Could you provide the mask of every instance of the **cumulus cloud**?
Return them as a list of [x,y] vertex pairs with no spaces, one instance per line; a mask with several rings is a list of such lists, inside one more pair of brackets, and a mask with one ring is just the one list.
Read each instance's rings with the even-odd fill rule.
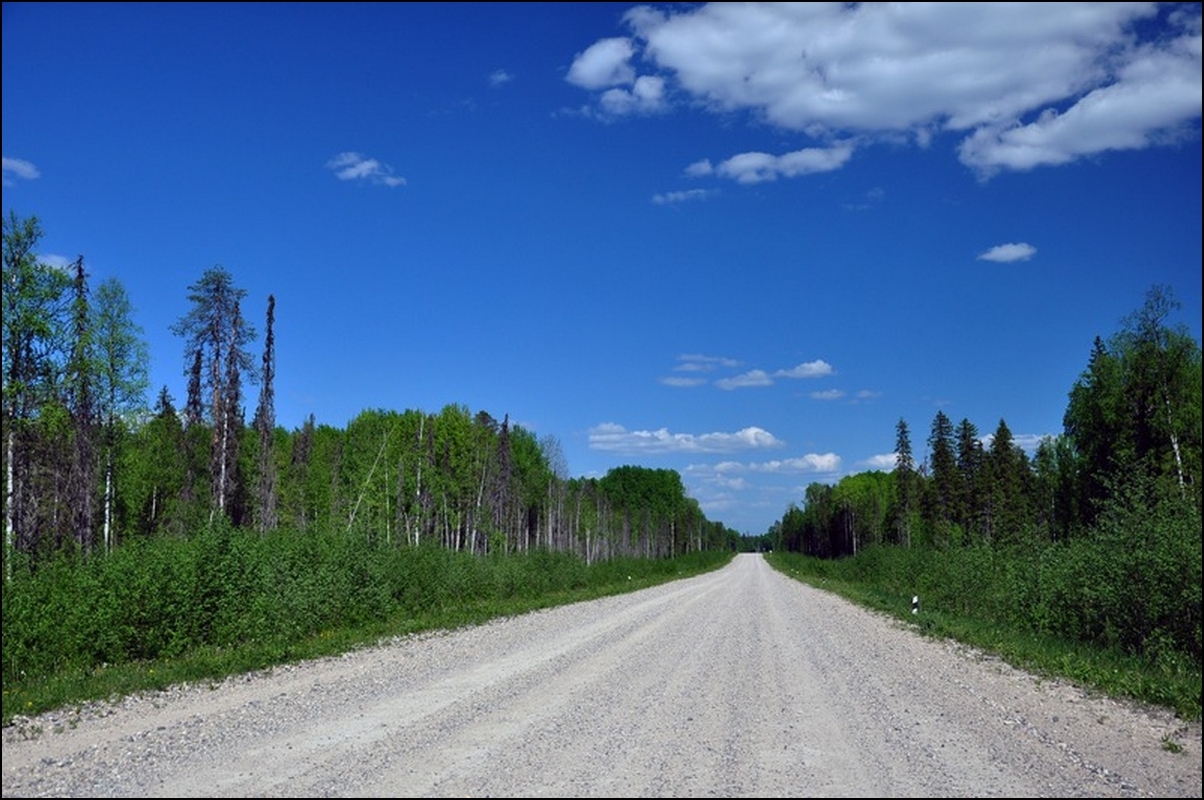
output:
[[490,74],[488,81],[490,86],[497,87],[501,86],[513,80],[513,76],[504,70],[499,69]]
[[664,90],[664,80],[658,77],[648,76],[641,76],[634,81],[630,89],[623,87],[610,88],[602,94],[599,102],[605,117],[616,117],[637,113],[644,114],[656,113],[665,109]]
[[714,383],[721,388],[727,390],[750,387],[768,386],[774,383],[773,379],[766,371],[759,369],[754,369],[733,377],[718,380]]
[[344,181],[358,181],[391,187],[406,185],[405,178],[395,175],[392,167],[373,158],[368,158],[357,152],[345,150],[327,162],[326,167],[334,172],[337,178]]
[[981,260],[1004,263],[1029,260],[1037,252],[1036,248],[1027,243],[1008,243],[993,247],[977,256],[977,260]]
[[753,449],[776,448],[784,444],[769,432],[758,427],[747,427],[733,433],[719,432],[700,434],[672,433],[667,429],[631,431],[616,423],[603,423],[589,430],[589,445],[591,449],[627,455],[645,454],[700,453],[725,453]]
[[566,77],[569,83],[587,89],[600,89],[632,83],[636,76],[635,70],[628,62],[635,53],[635,47],[630,39],[623,37],[614,37],[600,40],[575,57]]
[[768,474],[825,473],[835,473],[841,469],[842,459],[834,453],[812,453],[794,458],[745,463],[730,461],[721,462],[713,467],[716,472],[728,474],[750,472]]
[[[761,152],[749,152],[736,155],[720,163],[714,170],[716,174],[744,184],[750,184],[776,180],[780,176],[786,178],[839,169],[852,156],[853,147],[846,143],[826,148],[808,148],[777,156]],[[697,163],[687,168],[688,173],[693,168],[697,173]]]
[[693,387],[706,384],[709,379],[699,376],[703,373],[709,373],[721,367],[731,368],[738,365],[737,360],[726,357],[697,354],[683,354],[677,357],[679,362],[672,370],[676,373],[689,373],[689,376],[672,376],[660,378],[660,382],[665,385],[676,387]]
[[894,452],[887,454],[881,454],[872,456],[861,463],[865,469],[889,472],[894,470],[897,462],[897,456]]
[[4,156],[2,160],[2,166],[3,186],[8,187],[14,186],[17,179],[32,180],[40,177],[40,173],[36,166],[26,160]]
[[775,375],[780,377],[800,379],[824,377],[833,374],[834,370],[830,364],[822,359],[799,364],[794,367],[777,371]]
[[716,380],[714,385],[726,390],[751,387],[769,386],[774,384],[776,378],[801,379],[824,377],[834,373],[832,366],[823,360],[817,360],[809,362],[802,363],[790,368],[777,370],[772,373],[762,369],[753,369],[732,377]]
[[[862,143],[907,141],[926,148],[942,133],[958,137],[957,158],[985,179],[1001,170],[1022,170],[1067,163],[1092,154],[1157,146],[1193,130],[1201,114],[1201,26],[1199,4],[1094,3],[1046,4],[968,3],[828,4],[812,3],[710,3],[667,8],[635,7],[622,18],[628,35],[601,39],[576,55],[566,75],[568,82],[594,93],[593,103],[611,117],[679,106],[705,110],[730,120],[745,115],[753,122],[810,138],[822,146],[780,155],[747,152],[720,162],[695,161],[688,170],[755,182],[840,168]],[[656,79],[655,94],[638,97],[635,88],[643,79]]]
[[820,400],[838,400],[845,396],[845,392],[838,389],[832,389],[828,390],[811,392],[809,396],[813,399]]

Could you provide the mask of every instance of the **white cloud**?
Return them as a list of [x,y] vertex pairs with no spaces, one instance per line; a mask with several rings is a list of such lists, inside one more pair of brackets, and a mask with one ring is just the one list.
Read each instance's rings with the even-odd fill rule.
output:
[[809,396],[813,399],[820,400],[837,400],[845,396],[845,392],[838,389],[831,389],[829,390],[811,392]]
[[603,423],[589,430],[589,445],[591,449],[624,454],[705,453],[725,453],[743,450],[781,447],[783,443],[766,430],[756,427],[747,427],[733,433],[675,434],[664,428],[653,431],[629,431],[622,426],[614,423]]
[[772,474],[819,473],[834,473],[840,471],[842,459],[834,453],[813,454],[787,459],[745,463],[729,461],[718,463],[713,468],[716,472],[729,474],[747,472]]
[[774,381],[768,373],[758,368],[733,377],[717,380],[716,385],[723,389],[728,390],[738,388],[755,387],[772,385]]
[[76,260],[67,257],[55,254],[38,254],[38,261],[39,263],[65,273],[69,273]]
[[833,374],[834,370],[829,364],[821,359],[810,362],[801,363],[789,369],[780,369],[770,373],[762,369],[753,369],[732,377],[716,380],[715,385],[722,389],[729,390],[740,388],[768,386],[775,384],[775,378],[801,379],[822,377]]
[[[1030,456],[1034,455],[1041,442],[1048,434],[1044,435],[1032,434],[1019,434],[1012,437],[1013,445],[1022,449]],[[994,437],[993,432],[979,438],[984,448],[989,449],[993,443]]]
[[599,89],[628,84],[634,81],[636,71],[627,63],[635,51],[632,41],[622,36],[600,40],[576,56],[570,68],[566,78],[572,84],[588,89]]
[[678,356],[678,360],[682,363],[675,367],[674,371],[711,371],[718,367],[724,367],[733,368],[739,365],[738,360],[729,357],[717,356],[711,356],[703,354],[683,354]]
[[659,205],[675,205],[683,202],[706,199],[714,194],[715,190],[693,189],[692,190],[678,191],[663,193],[654,195],[652,199],[653,203]]
[[1020,261],[1026,261],[1036,254],[1036,248],[1026,243],[1008,243],[993,247],[977,256],[977,260],[983,260],[1001,263]]
[[[631,90],[642,78],[657,78],[656,109],[672,101],[726,117],[746,113],[753,122],[800,134],[831,148],[833,142],[848,142],[824,158],[745,153],[726,160],[728,177],[751,182],[840,168],[851,154],[854,142],[909,141],[926,148],[943,132],[961,136],[958,158],[985,178],[998,171],[1067,163],[1091,154],[1156,146],[1193,127],[1201,114],[1201,24],[1198,4],[1183,4],[1168,11],[1153,3],[711,3],[661,10],[639,5],[623,17],[630,36],[603,39],[576,55],[566,77],[570,83],[598,93],[624,86],[622,93],[594,96],[612,116],[648,111],[648,97],[639,103]],[[1161,15],[1154,39],[1145,30],[1154,16]],[[689,169],[702,171],[710,162],[698,161]]]
[[660,377],[660,382],[665,385],[676,387],[693,387],[705,384],[707,381],[703,378],[692,378],[673,376]]
[[715,168],[715,173],[744,184],[750,184],[776,180],[780,176],[791,177],[839,169],[852,156],[853,147],[846,143],[827,148],[809,148],[777,156],[761,152],[751,152],[739,154],[724,161]]
[[821,359],[809,362],[801,363],[789,369],[779,370],[774,374],[780,377],[801,379],[804,378],[814,378],[827,376],[833,374],[834,371],[831,365]]
[[860,464],[870,470],[874,470],[890,472],[894,470],[897,460],[897,455],[893,453],[872,456]]
[[4,156],[2,160],[2,166],[3,186],[10,187],[15,185],[15,179],[33,180],[40,177],[40,173],[35,165],[22,159],[12,158]]
[[635,80],[630,89],[616,87],[606,90],[602,95],[599,102],[603,111],[606,116],[618,117],[637,113],[644,114],[656,113],[665,109],[664,96],[664,80],[658,77],[642,76]]
[[395,175],[392,167],[373,158],[368,158],[357,152],[346,151],[339,154],[327,162],[326,167],[332,170],[339,180],[350,181],[355,180],[393,187],[406,185],[405,178]]
[[491,86],[498,87],[503,85],[513,80],[513,76],[504,70],[499,69],[490,74],[488,81]]

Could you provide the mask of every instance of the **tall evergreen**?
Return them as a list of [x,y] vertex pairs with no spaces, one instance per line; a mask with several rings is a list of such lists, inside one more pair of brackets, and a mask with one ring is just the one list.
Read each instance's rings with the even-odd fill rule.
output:
[[905,419],[900,418],[896,426],[895,466],[894,475],[896,486],[896,506],[897,510],[896,527],[899,542],[907,546],[911,546],[911,524],[916,500],[917,484],[916,466],[912,453],[909,429]]
[[925,516],[931,532],[938,544],[948,544],[955,520],[958,485],[959,480],[954,442],[954,428],[949,418],[942,410],[938,410],[933,421],[928,441],[931,475],[926,494]]
[[996,429],[986,458],[992,526],[990,533],[992,538],[1004,544],[1014,544],[1023,541],[1032,526],[1033,513],[1032,504],[1033,479],[1031,466],[1025,452],[1015,444],[1011,433],[1005,421],[1001,419]]
[[954,517],[968,537],[974,537],[982,533],[984,505],[983,468],[983,451],[977,427],[967,419],[963,419],[957,427],[956,440],[956,457],[958,472]]
[[97,484],[96,441],[97,427],[95,389],[96,362],[94,351],[92,316],[88,299],[87,277],[82,255],[73,264],[70,347],[64,378],[65,402],[70,423],[70,457],[68,479],[64,500],[67,506],[66,515],[71,521],[71,534],[77,546],[84,552],[90,552],[95,544],[95,517]]
[[277,526],[277,479],[274,446],[275,420],[273,386],[275,366],[274,343],[274,318],[275,302],[274,295],[269,295],[267,308],[260,397],[254,421],[254,427],[259,439],[258,479],[257,498],[258,507],[257,526],[261,532],[273,529]]
[[230,273],[220,265],[207,269],[198,281],[189,287],[190,311],[172,326],[172,332],[185,340],[185,373],[189,378],[189,417],[197,412],[192,406],[194,382],[208,392],[211,400],[203,412],[211,426],[210,453],[211,514],[228,515],[235,488],[238,440],[241,430],[241,376],[255,377],[254,362],[246,346],[255,339],[254,329],[243,321],[239,305],[247,292],[236,286]]

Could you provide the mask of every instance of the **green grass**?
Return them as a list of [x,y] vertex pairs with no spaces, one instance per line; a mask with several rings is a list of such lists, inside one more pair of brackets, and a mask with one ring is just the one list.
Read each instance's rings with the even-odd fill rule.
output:
[[[253,635],[231,644],[195,644],[173,654],[110,663],[64,655],[52,660],[73,662],[69,667],[44,669],[32,676],[10,666],[23,652],[16,642],[10,646],[7,614],[6,619],[3,724],[56,709],[75,708],[92,701],[115,700],[129,694],[163,689],[176,684],[216,684],[228,676],[268,669],[278,665],[334,655],[423,631],[454,629],[541,609],[629,592],[718,569],[731,561],[731,552],[696,553],[672,559],[619,559],[587,566],[573,557],[542,553],[524,554],[497,558],[428,552],[417,555],[405,580],[412,585],[444,587],[411,598],[384,617],[343,624],[329,624],[310,632],[280,636]],[[87,636],[68,629],[73,623],[67,618],[56,631],[62,640]],[[142,638],[160,638],[155,631],[145,630]],[[292,609],[300,601],[280,599]],[[72,586],[90,583],[76,579]],[[11,638],[19,638],[15,624]],[[6,586],[6,604],[11,599]]]
[[[766,557],[771,565],[785,575],[844,598],[856,604],[901,620],[923,636],[954,640],[999,657],[1011,665],[1041,677],[1063,679],[1081,687],[1118,699],[1133,700],[1171,710],[1184,720],[1201,719],[1201,669],[1187,658],[1163,654],[1157,658],[1124,653],[1116,648],[1102,648],[1033,632],[1028,626],[985,621],[959,609],[925,603],[922,596],[919,614],[912,614],[912,593],[886,588],[873,580],[872,570],[842,569],[840,563],[809,558],[798,554],[774,552]],[[838,574],[847,571],[859,576],[852,581]]]

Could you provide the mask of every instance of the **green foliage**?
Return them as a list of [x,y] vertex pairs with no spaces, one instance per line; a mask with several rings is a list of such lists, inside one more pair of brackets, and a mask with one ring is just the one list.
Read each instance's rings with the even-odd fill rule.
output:
[[[1095,535],[1033,547],[994,547],[983,544],[942,550],[893,546],[867,548],[854,557],[832,560],[776,551],[768,557],[781,570],[871,606],[917,621],[923,630],[962,639],[1010,657],[1018,665],[1046,671],[1119,694],[1173,707],[1184,715],[1199,717],[1201,680],[1201,521],[1198,509],[1188,503],[1169,501],[1152,509],[1119,500],[1111,505]],[[912,595],[920,596],[922,612],[918,619],[909,615]]]
[[[713,550],[673,559],[617,559],[588,565],[576,555],[539,548],[526,553],[471,554],[428,543],[417,546],[389,546],[380,537],[370,541],[341,531],[300,533],[282,530],[261,535],[219,522],[189,538],[165,536],[133,539],[106,556],[83,557],[68,549],[35,565],[22,555],[13,558],[14,578],[3,584],[3,655],[4,719],[62,701],[64,691],[78,700],[165,680],[167,675],[198,677],[267,666],[278,661],[337,650],[382,636],[478,621],[494,616],[628,590],[723,566],[732,554]],[[153,681],[146,665],[157,665]]]

